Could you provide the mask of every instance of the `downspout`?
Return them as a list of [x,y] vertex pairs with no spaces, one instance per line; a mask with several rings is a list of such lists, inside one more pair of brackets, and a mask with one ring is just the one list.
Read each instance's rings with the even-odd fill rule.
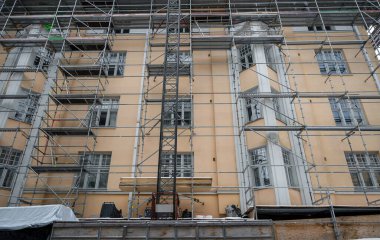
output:
[[[146,63],[148,44],[149,32],[148,30],[146,33],[146,39],[145,43],[143,61],[143,65],[141,73],[141,78],[138,105],[137,120],[135,132],[135,140],[133,148],[133,159],[132,164],[131,177],[135,178],[136,180],[136,169],[138,157],[139,146],[140,142],[140,138],[139,134],[141,126],[142,101],[143,97],[144,81],[145,79]],[[127,217],[129,220],[132,216],[133,191],[129,193],[128,202],[128,212]],[[136,187],[134,187],[134,192],[136,191]]]

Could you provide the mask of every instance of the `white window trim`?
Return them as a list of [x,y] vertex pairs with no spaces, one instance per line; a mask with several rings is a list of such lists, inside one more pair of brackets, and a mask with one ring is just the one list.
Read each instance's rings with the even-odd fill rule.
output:
[[[120,103],[119,102],[119,98],[113,98],[109,97],[111,98],[104,98],[100,100],[103,103],[99,105],[96,105],[94,111],[92,115],[92,127],[116,127],[117,123],[118,108]],[[101,113],[106,112],[106,120],[104,125],[99,125],[101,114]],[[111,125],[111,113],[115,113],[116,111],[115,121],[115,125]]]
[[[261,103],[262,99],[258,98],[246,98],[245,105],[245,116],[246,122],[253,122],[259,119],[262,119],[263,117],[262,113],[263,109],[263,104]],[[284,100],[280,98],[272,98],[276,119],[286,124],[287,122],[287,118],[285,114],[285,109]],[[254,93],[252,94],[258,93],[258,87],[255,87],[245,92],[248,93]],[[248,109],[249,107],[251,110],[252,115],[252,119],[249,118],[249,114]],[[273,93],[278,93],[278,91],[271,89]]]
[[[192,113],[193,115],[191,99],[187,98],[180,98],[178,102],[178,108],[177,112],[178,116],[178,121],[180,121],[180,124],[178,124],[178,127],[187,127],[191,126],[192,122]],[[170,119],[170,123],[169,124],[169,119],[165,119],[165,126],[172,126],[174,125],[175,117],[175,113],[171,113]],[[190,119],[185,119],[185,114],[186,112],[190,112]],[[186,123],[186,121],[190,121],[190,124]],[[167,111],[166,109],[165,112]]]
[[[342,49],[334,49],[333,52],[339,52],[342,58],[342,61],[338,61],[334,54],[332,60],[328,60],[327,54],[331,56],[331,50],[327,50],[323,49],[321,50],[315,50],[316,54],[315,56],[317,60],[318,66],[321,74],[324,75],[341,75],[350,74],[349,67]],[[329,63],[334,63],[335,72],[330,71]],[[341,68],[339,67],[344,64],[345,71],[341,73]],[[322,64],[325,70],[326,68],[326,72],[322,72],[321,69]],[[320,55],[321,59],[318,59]]]
[[[346,152],[345,155],[346,160],[352,180],[352,174],[357,174],[359,182],[359,186],[354,185],[354,181],[353,183],[354,189],[358,191],[363,191],[363,189],[375,191],[380,191],[380,181],[376,178],[374,168],[378,168],[376,169],[379,175],[380,173],[380,161],[379,156],[377,152],[368,152],[368,154],[365,152]],[[365,181],[362,174],[362,170],[364,170],[369,173],[370,178],[373,185],[371,186],[366,186]],[[357,154],[363,154],[365,157],[365,162],[364,166],[360,161],[359,163]],[[372,163],[370,159],[369,155],[375,155],[377,160],[377,166]],[[354,165],[350,164],[348,158],[348,154],[352,154],[354,161]]]
[[[350,126],[354,125],[354,120],[355,116],[352,116],[351,111],[348,107],[344,108],[342,107],[341,102],[342,101],[346,101],[345,104],[348,105],[348,101],[351,101],[350,105],[351,105],[353,111],[355,112],[354,108],[355,109],[357,109],[358,114],[359,114],[362,121],[357,124],[362,125],[367,125],[366,120],[361,102],[359,100],[349,99],[351,100],[345,99],[341,99],[329,98],[330,107],[333,115],[334,121],[335,122],[337,126]],[[335,119],[333,106],[334,102],[337,108],[338,109],[336,109],[339,115],[341,121],[339,124]],[[348,109],[351,122],[349,123],[346,122],[346,119],[344,115],[343,109]]]
[[[239,64],[240,72],[241,72],[246,70],[255,65],[254,59],[254,55],[253,46],[250,44],[246,44],[238,48],[238,53],[240,65]],[[247,49],[248,50],[243,53],[242,52],[243,49]],[[242,61],[243,57],[245,59]]]
[[[249,162],[250,168],[252,172],[252,178],[253,186],[258,187],[264,187],[272,186],[272,183],[273,179],[270,164],[268,157],[268,153],[267,146],[261,146],[263,147],[254,148],[249,150]],[[265,163],[263,164],[254,164],[253,160],[254,152],[260,150],[264,150],[265,154],[264,159],[265,157]],[[260,182],[258,183],[256,182],[255,169],[258,169],[259,175],[258,177]],[[267,175],[269,180],[269,184],[265,184],[265,175]]]
[[[23,152],[17,149],[15,149],[7,147],[0,147],[0,155],[5,149],[7,156],[6,154],[5,158],[0,159],[0,169],[2,170],[0,174],[0,187],[6,188],[10,188],[12,187],[15,180],[15,176],[17,175],[17,169],[20,163],[21,157]],[[5,182],[7,175],[9,179],[10,175],[12,179],[11,181],[9,181],[9,185],[3,185],[7,182]],[[16,158],[14,158],[12,163],[10,162],[11,160],[11,155],[9,154],[17,154],[13,156],[19,155],[18,156],[16,160]]]
[[265,46],[264,46],[266,61],[268,68],[269,68],[275,72],[277,72],[277,68],[274,55],[274,46],[272,45],[267,45]]
[[[107,55],[106,60],[107,72],[107,76],[113,76],[117,77],[124,76],[124,72],[126,57],[126,52],[108,52]],[[111,66],[114,70],[114,71],[111,75],[110,72],[110,68]],[[115,54],[115,57],[113,58],[110,57],[114,54]]]
[[[289,187],[293,187],[294,188],[299,187],[297,172],[297,168],[292,151],[283,147],[281,147],[284,163],[284,165],[287,181]],[[285,154],[289,155],[288,156],[288,164],[285,160]],[[294,181],[293,183],[291,180],[291,179]]]
[[13,104],[14,108],[14,112],[10,113],[10,118],[14,120],[24,122],[30,124],[33,120],[34,116],[36,113],[38,106],[39,96],[40,98],[39,94],[35,93],[23,88],[19,88],[17,94],[24,95],[28,95],[30,92],[30,97],[23,99],[15,99]]
[[[179,60],[181,64],[189,65],[192,64],[192,57],[190,51],[180,51],[179,54]],[[176,59],[175,58],[175,54],[172,54],[168,56],[168,62],[171,63],[175,63]]]
[[[83,157],[81,161],[84,161],[85,156],[86,157],[91,158],[96,155],[99,156],[99,161],[97,166],[89,164],[85,164],[83,163],[84,168],[87,168],[89,171],[91,168],[91,172],[93,175],[95,171],[96,173],[95,187],[88,187],[89,177],[90,173],[86,172],[82,173],[83,182],[81,182],[80,187],[82,189],[92,189],[97,190],[95,189],[99,189],[103,190],[108,188],[107,187],[99,187],[100,177],[102,173],[106,170],[107,172],[107,181],[106,185],[109,185],[108,184],[109,172],[111,163],[112,155],[111,153],[104,153],[94,152],[96,153],[87,154]],[[109,165],[102,165],[105,156],[109,156],[110,161]]]
[[[193,154],[191,153],[177,153],[177,156],[179,156],[179,158],[177,158],[177,178],[193,177],[194,173],[194,165]],[[173,159],[174,154],[172,153],[164,153],[163,159],[167,160],[167,156],[169,156],[169,163],[163,162],[162,166],[161,175],[163,178],[167,178],[171,176],[172,176],[174,169],[169,168],[168,169],[166,164],[170,164]],[[189,157],[190,156],[191,161],[189,166],[185,164],[185,156]],[[189,176],[185,176],[187,175],[189,171],[185,171],[187,170],[191,170]]]

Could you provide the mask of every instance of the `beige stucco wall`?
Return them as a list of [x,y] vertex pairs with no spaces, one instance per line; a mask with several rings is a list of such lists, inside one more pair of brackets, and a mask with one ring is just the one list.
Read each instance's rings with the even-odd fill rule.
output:
[[[194,215],[211,215],[215,217],[224,216],[226,205],[235,204],[240,205],[233,126],[233,119],[230,90],[230,75],[228,63],[228,51],[218,51],[193,51],[193,79],[181,76],[179,89],[181,93],[189,94],[191,84],[194,95],[193,115],[194,125],[191,150],[189,142],[190,130],[184,130],[179,137],[178,151],[183,153],[193,151],[194,161],[194,177],[212,177],[212,187],[208,193],[181,193],[181,209],[194,207]],[[128,205],[128,192],[122,192],[119,188],[120,178],[131,176],[137,117],[141,84],[159,85],[147,96],[152,99],[160,98],[161,87],[160,82],[162,78],[141,78],[144,60],[145,34],[129,34],[116,37],[112,51],[126,51],[125,77],[109,77],[107,85],[101,93],[107,96],[120,96],[120,105],[118,111],[116,128],[99,128],[94,130],[97,136],[96,143],[83,137],[58,137],[59,144],[72,146],[69,151],[75,154],[84,150],[83,144],[95,146],[94,151],[112,152],[111,164],[107,190],[93,192],[81,193],[76,206],[77,211],[84,211],[84,217],[98,217],[102,202],[114,201],[126,216]],[[366,91],[376,92],[376,87],[373,80],[364,81],[368,76],[368,68],[361,53],[356,56],[358,49],[348,45],[342,47],[351,73],[366,73],[364,74],[348,74],[341,76],[331,76],[327,82],[326,77],[320,74],[314,55],[319,46],[292,46],[283,51],[290,56],[291,64],[288,77],[291,88],[301,92]],[[308,161],[317,165],[309,174],[314,188],[327,187],[342,191],[332,192],[332,203],[339,205],[366,205],[366,201],[362,192],[352,193],[341,192],[352,185],[343,151],[350,151],[347,140],[342,141],[343,136],[334,136],[343,132],[317,132],[307,137],[303,132],[305,154]],[[335,125],[328,100],[320,99],[302,99],[302,111],[298,100],[294,101],[297,119],[310,125]],[[140,167],[142,172],[139,177],[156,176],[158,140],[159,130],[156,126],[144,140],[144,149],[140,144],[138,162],[145,161]],[[365,100],[362,104],[368,124],[379,125],[380,119],[377,100]],[[256,66],[241,73],[240,78],[241,90],[246,91],[258,85]],[[257,205],[276,205],[274,189],[269,187],[254,191]],[[10,146],[22,150],[27,139],[19,133],[13,143],[14,133],[4,133],[0,141],[0,146]],[[49,184],[57,186],[68,186],[72,184],[73,174],[51,174],[44,174]],[[67,106],[71,113],[60,107],[56,117],[66,119],[73,118],[72,111],[80,118],[85,116],[88,106]],[[41,92],[44,80],[43,76],[27,73],[22,86],[28,88],[33,87],[33,91]],[[249,132],[246,136],[248,149],[264,146],[267,142],[259,133]],[[285,36],[291,40],[320,39],[324,36],[312,33],[295,33],[285,28]],[[363,136],[368,151],[379,152],[380,137],[376,135]],[[365,151],[362,138],[358,134],[350,138],[353,151]],[[150,197],[150,193],[141,193],[134,205],[140,204],[138,215],[142,215],[147,203],[141,204]],[[160,112],[160,104],[147,105],[146,118],[152,118]],[[289,189],[292,205],[301,205],[302,201],[298,190]],[[281,146],[291,149],[288,132],[281,132],[279,136]],[[268,69],[272,88],[279,91],[278,77],[274,71]],[[53,126],[77,126],[79,121],[57,121]],[[7,122],[7,127],[27,127],[31,126],[11,119]],[[152,52],[151,59],[158,64],[162,63],[162,52]],[[8,190],[1,189],[0,206],[6,205]],[[33,190],[36,178],[31,172],[26,186]],[[84,57],[75,53],[72,63],[85,62]],[[265,125],[262,118],[247,124],[253,126]],[[368,198],[372,200],[379,199],[380,194],[370,193]],[[53,103],[49,107],[49,113],[54,114],[57,107]],[[340,38],[353,38],[353,34],[344,32]],[[70,81],[71,87],[79,86],[77,81]],[[93,82],[83,80],[82,84],[92,85]],[[199,201],[191,204],[190,197],[193,197]],[[60,84],[64,84],[63,77],[59,73]],[[41,139],[40,145],[46,144],[46,140]],[[50,193],[41,196],[52,198]],[[44,188],[43,184],[39,181],[38,186]],[[316,192],[315,199],[321,198]],[[4,51],[0,59],[4,61]],[[367,48],[373,58],[374,54]],[[278,126],[284,123],[277,121]],[[148,126],[154,126],[152,121]]]

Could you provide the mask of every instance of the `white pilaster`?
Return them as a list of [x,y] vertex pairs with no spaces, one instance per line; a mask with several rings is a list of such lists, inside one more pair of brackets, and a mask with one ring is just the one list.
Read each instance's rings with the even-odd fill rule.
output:
[[[313,200],[312,197],[312,189],[310,177],[306,172],[307,168],[304,150],[302,142],[296,135],[298,132],[289,131],[288,133],[292,149],[294,162],[296,165],[297,178],[299,183],[302,200],[304,205],[312,205]],[[274,56],[275,62],[281,64],[276,64],[276,67],[278,79],[281,84],[280,87],[281,92],[289,92],[290,87],[289,82],[285,73],[284,63],[284,59],[282,58],[280,50],[276,47],[274,51]],[[291,102],[289,98],[285,98],[281,100],[283,100],[284,110],[284,114],[292,119],[293,113],[296,118],[294,106]],[[287,124],[293,125],[291,120],[287,118]]]
[[[288,188],[281,147],[279,145],[279,136],[277,131],[269,131],[266,133],[267,141],[267,148],[269,161],[271,166],[272,178],[272,184],[274,188],[276,199],[276,205],[290,205],[291,203]],[[259,83],[258,90],[259,93],[271,93],[271,88],[265,54],[264,44],[253,44],[254,59],[256,63],[256,69]],[[277,124],[274,108],[273,100],[269,98],[264,98],[262,101],[262,114],[264,118],[265,126],[276,126]],[[266,34],[266,27],[263,23],[257,22],[252,22],[251,29],[254,33],[253,35],[261,36]]]

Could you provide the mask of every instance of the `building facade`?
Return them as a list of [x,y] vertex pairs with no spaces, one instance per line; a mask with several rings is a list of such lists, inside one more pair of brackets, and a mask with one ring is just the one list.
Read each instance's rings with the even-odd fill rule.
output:
[[[126,218],[148,217],[153,195],[156,190],[161,118],[167,128],[177,125],[177,155],[169,151],[161,154],[161,177],[165,179],[176,174],[181,212],[186,209],[196,215],[226,216],[227,205],[237,205],[245,212],[259,206],[374,206],[380,203],[380,163],[379,62],[364,23],[371,22],[365,18],[359,23],[350,24],[349,15],[340,22],[321,14],[316,24],[311,24],[307,16],[304,21],[281,21],[281,11],[261,18],[265,11],[260,9],[249,17],[230,15],[234,22],[210,20],[200,17],[190,18],[189,8],[203,14],[208,11],[186,3],[179,30],[181,46],[177,57],[165,56],[166,29],[158,23],[165,15],[158,10],[151,12],[148,18],[121,10],[114,1],[97,2],[79,1],[78,5],[48,5],[46,13],[62,11],[61,15],[43,16],[43,12],[29,7],[32,18],[22,17],[21,5],[2,7],[8,17],[4,19],[1,43],[1,68],[0,199],[1,206],[64,204],[71,207],[81,217],[98,217],[103,202],[114,202]],[[179,99],[176,111],[161,117],[165,107],[162,103],[162,83],[165,72],[163,60],[179,62]],[[94,14],[91,19],[86,13]]]

